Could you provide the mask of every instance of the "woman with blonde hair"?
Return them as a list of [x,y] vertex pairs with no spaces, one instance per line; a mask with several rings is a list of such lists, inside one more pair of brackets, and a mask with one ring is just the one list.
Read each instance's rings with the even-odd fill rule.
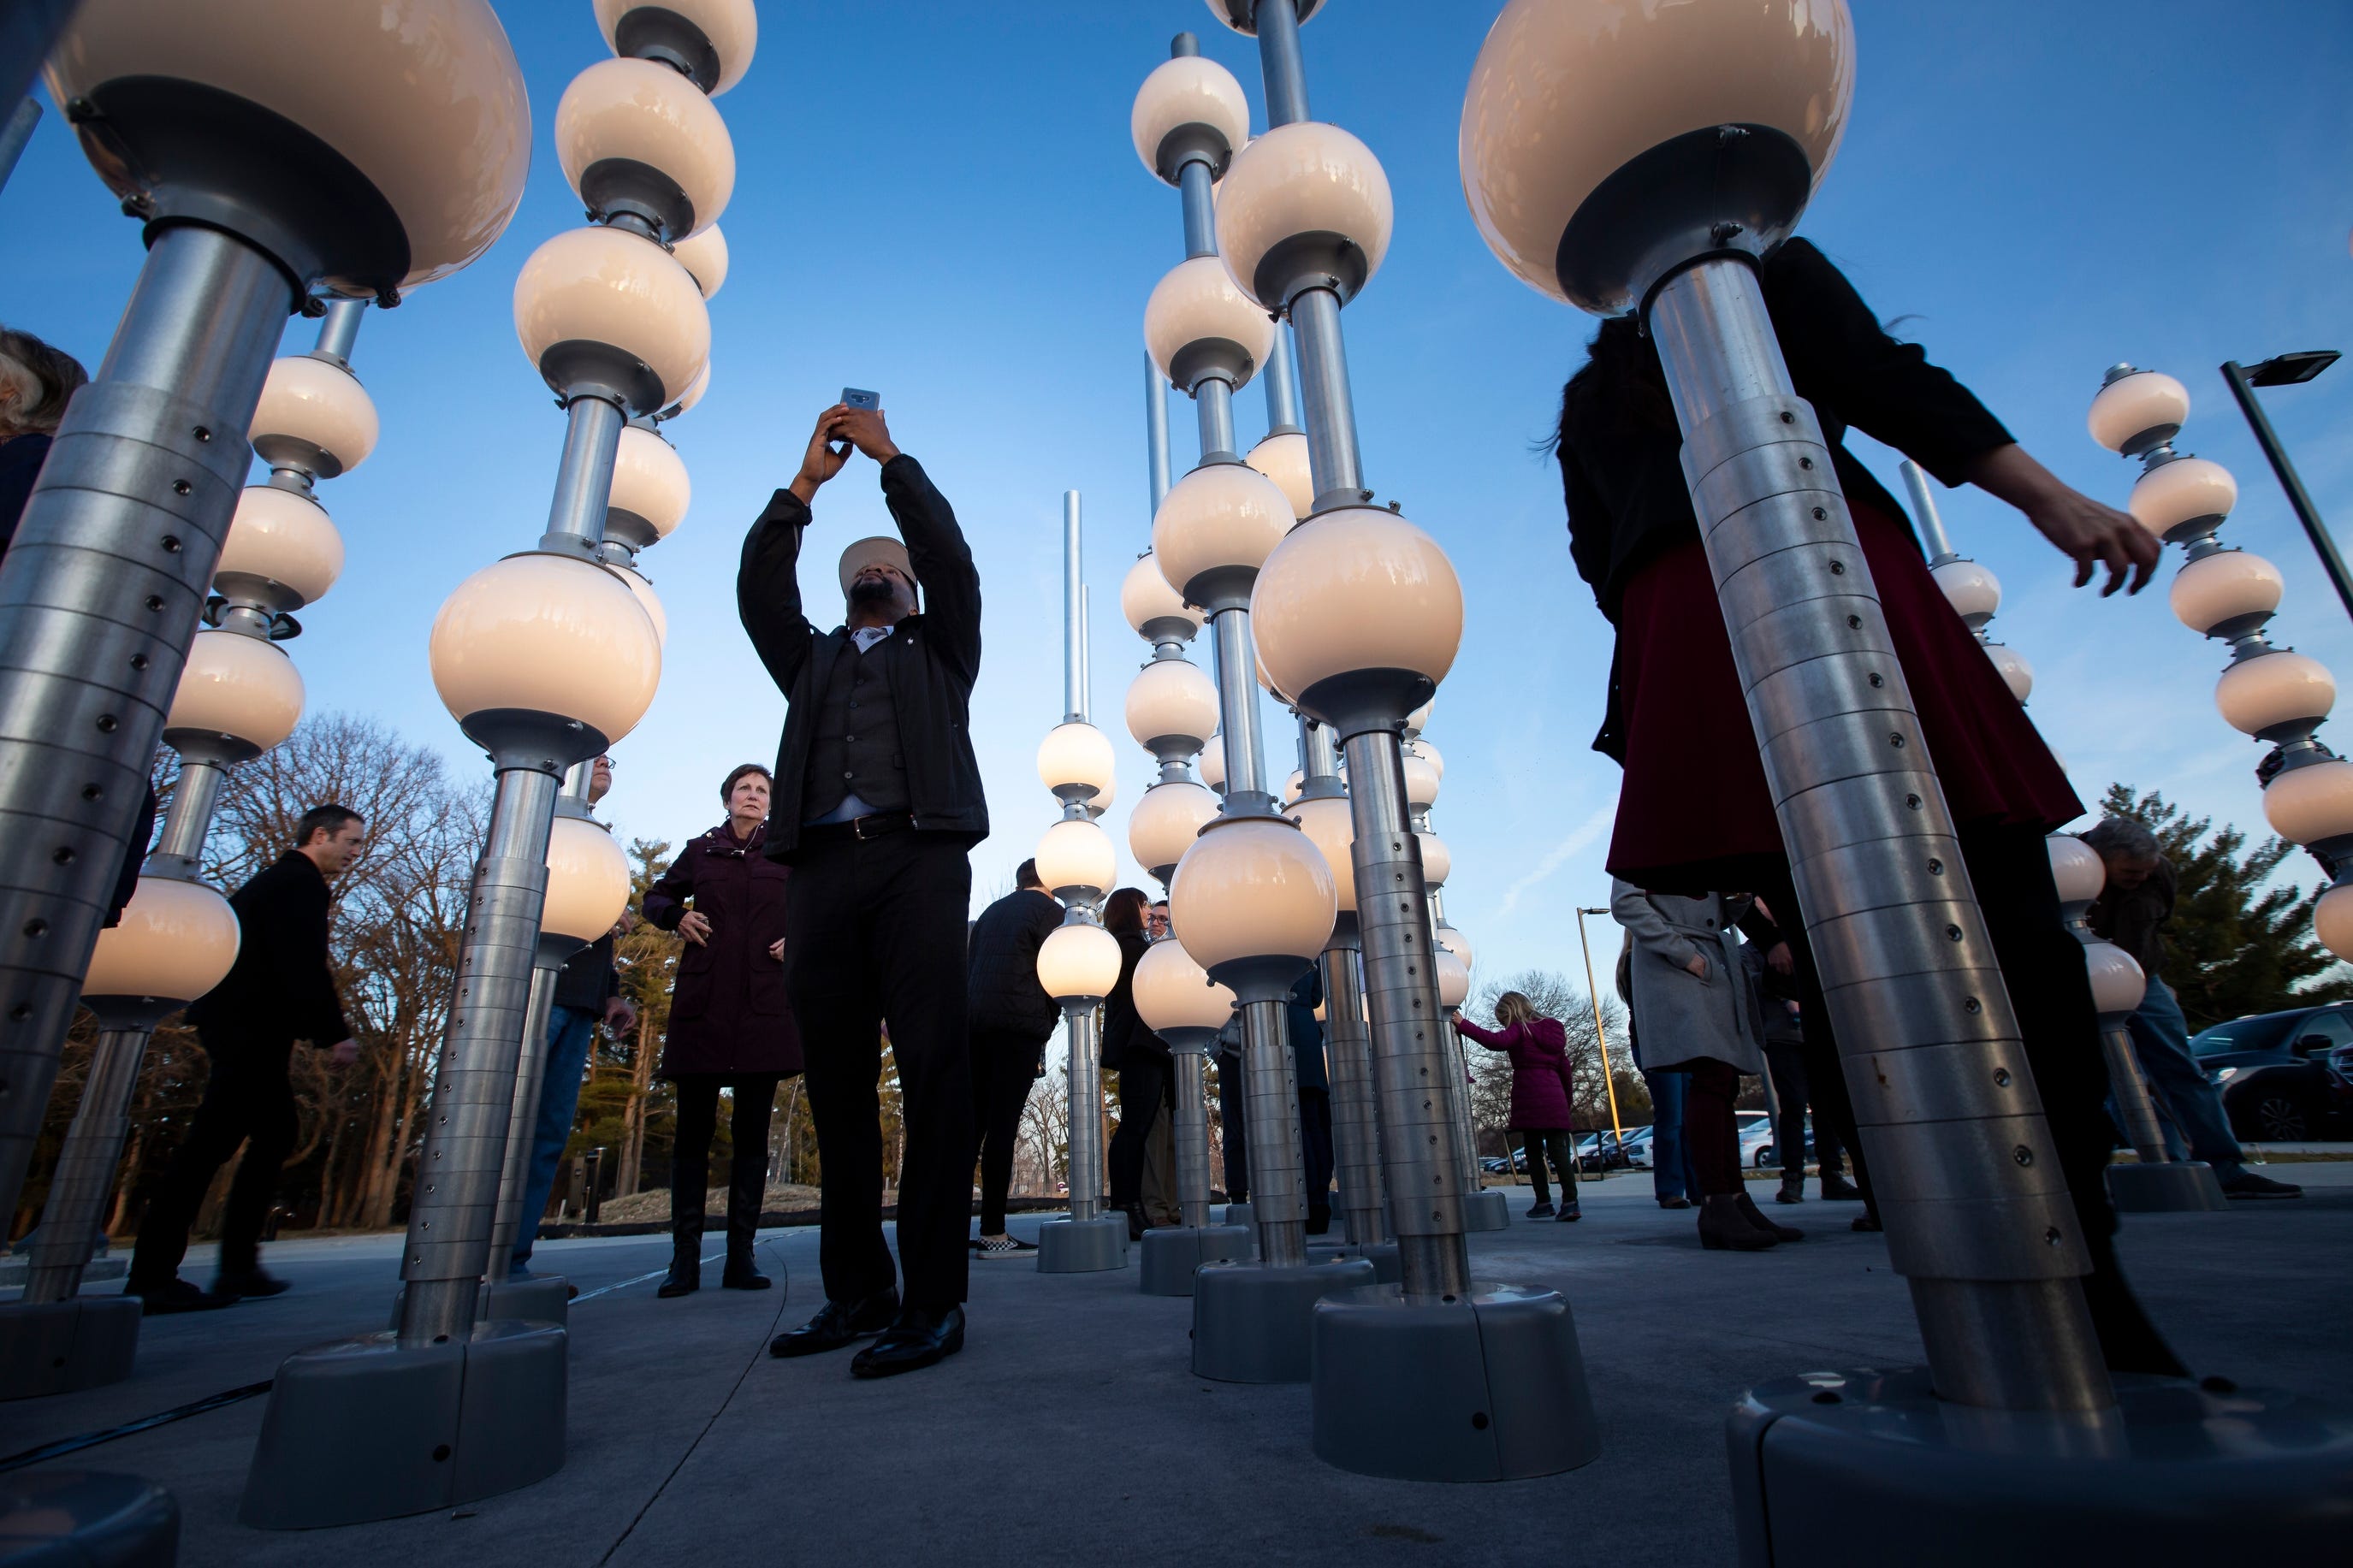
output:
[[[1514,990],[1504,992],[1493,1005],[1498,1027],[1491,1032],[1457,1016],[1454,1026],[1466,1038],[1509,1056],[1513,1069],[1510,1124],[1512,1133],[1525,1141],[1535,1200],[1528,1217],[1576,1221],[1581,1217],[1573,1152],[1570,1146],[1572,1078],[1565,1028],[1559,1021],[1541,1015],[1527,994]],[[1545,1169],[1547,1156],[1562,1184],[1562,1200],[1556,1214]]]

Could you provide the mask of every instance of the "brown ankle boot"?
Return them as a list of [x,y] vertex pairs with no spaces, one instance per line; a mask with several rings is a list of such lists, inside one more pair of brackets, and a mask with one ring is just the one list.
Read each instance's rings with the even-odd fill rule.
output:
[[1778,1238],[1769,1231],[1754,1226],[1739,1208],[1739,1194],[1716,1194],[1703,1198],[1696,1226],[1704,1248],[1753,1251],[1768,1249],[1777,1245]]

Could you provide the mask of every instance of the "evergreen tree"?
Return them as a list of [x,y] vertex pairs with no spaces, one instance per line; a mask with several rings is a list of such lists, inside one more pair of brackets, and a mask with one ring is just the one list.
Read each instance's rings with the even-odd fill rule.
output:
[[2154,832],[2177,878],[2176,906],[2163,934],[2168,954],[2163,977],[2177,994],[2192,1032],[2240,1016],[2353,997],[2353,976],[2311,937],[2313,910],[2327,883],[2317,881],[2308,889],[2276,872],[2302,868],[2288,858],[2300,852],[2284,839],[2269,837],[2249,850],[2245,835],[2231,825],[2214,829],[2211,818],[2189,819],[2156,792],[2139,795],[2129,784],[2115,784],[2100,803],[2104,815],[2137,820]]

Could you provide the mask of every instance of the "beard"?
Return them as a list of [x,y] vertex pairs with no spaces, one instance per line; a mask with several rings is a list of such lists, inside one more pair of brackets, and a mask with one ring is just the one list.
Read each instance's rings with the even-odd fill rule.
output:
[[894,584],[887,579],[879,577],[860,577],[853,580],[849,592],[849,602],[853,605],[886,604],[894,597]]

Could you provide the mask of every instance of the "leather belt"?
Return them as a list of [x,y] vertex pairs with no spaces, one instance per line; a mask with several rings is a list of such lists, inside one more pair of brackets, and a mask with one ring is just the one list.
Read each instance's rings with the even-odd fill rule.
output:
[[802,844],[815,846],[848,842],[862,842],[893,833],[912,830],[913,826],[912,813],[902,812],[874,814],[839,823],[803,825],[799,836]]

